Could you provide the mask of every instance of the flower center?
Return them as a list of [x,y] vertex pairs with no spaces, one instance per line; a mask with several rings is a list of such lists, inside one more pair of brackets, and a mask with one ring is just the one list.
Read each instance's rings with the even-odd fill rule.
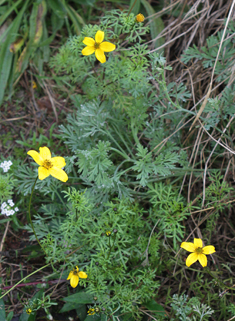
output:
[[199,247],[196,249],[196,253],[198,254],[202,254],[203,252],[203,248]]
[[99,49],[100,43],[96,42],[95,41],[94,47],[95,49]]
[[48,170],[49,169],[53,167],[52,163],[51,162],[51,161],[46,159],[45,161],[44,159],[42,166]]
[[73,271],[73,275],[76,275],[77,277],[78,273],[77,271]]

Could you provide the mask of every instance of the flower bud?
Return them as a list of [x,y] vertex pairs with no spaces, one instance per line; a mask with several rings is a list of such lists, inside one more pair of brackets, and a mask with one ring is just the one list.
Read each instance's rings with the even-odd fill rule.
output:
[[145,18],[143,14],[139,13],[136,17],[136,22],[143,22]]

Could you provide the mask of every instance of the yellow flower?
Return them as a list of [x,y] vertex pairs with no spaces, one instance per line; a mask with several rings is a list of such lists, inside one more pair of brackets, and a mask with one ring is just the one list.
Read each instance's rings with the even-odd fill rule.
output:
[[111,231],[106,231],[106,236],[110,237],[109,236],[111,235]]
[[39,149],[40,153],[37,152],[33,150],[28,151],[27,154],[31,156],[34,160],[40,166],[38,169],[38,177],[41,181],[42,180],[46,178],[50,175],[64,182],[68,181],[68,176],[62,168],[66,165],[65,160],[63,157],[51,157],[51,153],[48,147],[40,147]]
[[33,313],[32,312],[32,311],[29,307],[27,310],[26,308],[26,313],[29,314]]
[[188,257],[186,261],[186,265],[189,267],[190,266],[198,260],[203,267],[207,266],[207,259],[206,255],[216,252],[214,246],[211,246],[211,245],[203,247],[202,240],[200,239],[194,238],[194,243],[188,242],[183,242],[181,245],[182,248],[190,252],[193,252]]
[[95,53],[96,58],[102,63],[106,62],[106,58],[104,54],[104,52],[110,52],[116,49],[116,46],[113,44],[109,42],[103,42],[104,38],[104,32],[99,30],[98,30],[95,36],[95,41],[93,38],[89,37],[85,37],[83,41],[84,44],[88,46],[82,50],[82,54],[86,56]]
[[144,15],[140,13],[136,16],[136,21],[139,22],[143,22],[145,19]]
[[35,81],[33,81],[32,84],[32,88],[35,89],[37,88],[37,85]]
[[95,313],[94,308],[90,308],[87,313],[89,315],[94,315]]
[[72,272],[71,270],[67,279],[68,280],[70,280],[70,285],[74,288],[78,285],[79,281],[79,278],[83,278],[85,279],[87,278],[87,274],[86,273],[81,271],[80,273],[79,270],[77,266],[76,267]]

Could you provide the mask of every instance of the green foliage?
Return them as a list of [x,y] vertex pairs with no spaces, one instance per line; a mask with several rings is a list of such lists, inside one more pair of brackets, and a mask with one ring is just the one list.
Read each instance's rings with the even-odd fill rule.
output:
[[[124,313],[129,312],[135,315],[139,315],[138,309],[138,305],[146,301],[150,300],[155,290],[159,287],[159,283],[155,279],[156,268],[148,266],[132,268],[134,262],[138,264],[142,263],[142,251],[146,249],[151,226],[148,224],[143,226],[142,211],[138,205],[134,205],[124,200],[120,201],[116,199],[108,203],[98,207],[91,203],[90,199],[84,194],[72,188],[67,191],[66,195],[68,210],[65,217],[59,209],[51,206],[43,206],[44,212],[44,217],[36,216],[34,222],[34,227],[37,233],[38,237],[44,237],[41,242],[43,247],[47,254],[47,260],[50,262],[66,262],[64,266],[68,268],[67,273],[77,264],[82,272],[85,269],[90,281],[80,279],[80,284],[86,286],[86,293],[89,293],[97,297],[97,302],[106,309],[107,313],[112,313],[118,304]],[[137,241],[140,234],[145,236],[145,243]],[[107,236],[106,231],[111,231],[111,235]],[[82,301],[76,300],[77,303],[84,304]],[[84,303],[93,303],[89,301]]]
[[[223,30],[221,30],[215,35],[213,35],[206,39],[207,45],[206,47],[202,47],[199,49],[194,45],[188,48],[182,56],[181,58],[182,62],[186,64],[192,59],[197,59],[202,61],[202,66],[206,69],[214,66],[220,43],[222,38]],[[219,82],[224,81],[226,84],[228,81],[228,79],[231,73],[231,68],[233,65],[233,59],[235,51],[233,42],[229,39],[234,32],[235,28],[234,22],[230,22],[226,31],[225,36],[225,40],[223,41],[218,63],[216,65],[215,71],[215,75],[217,75],[216,81]],[[226,21],[223,22],[226,23]]]
[[[19,79],[28,66],[30,61],[36,67],[40,74],[44,73],[43,68],[44,64],[48,62],[50,57],[50,45],[56,36],[57,32],[62,29],[65,24],[70,35],[73,31],[79,36],[82,26],[85,25],[84,19],[89,18],[89,16],[84,16],[84,6],[93,6],[95,0],[73,1],[51,0],[28,0],[24,1],[20,0],[17,1],[5,1],[4,5],[0,7],[1,11],[0,25],[4,25],[6,27],[0,38],[0,67],[2,71],[0,78],[0,104],[2,103],[6,88],[10,89],[10,94],[12,93],[13,83]],[[47,34],[51,32],[50,36]]]
[[210,307],[205,304],[201,304],[199,300],[195,297],[188,300],[188,296],[183,294],[179,297],[176,293],[172,298],[172,301],[171,305],[173,310],[175,314],[176,319],[172,318],[172,320],[176,320],[187,321],[193,320],[194,321],[207,321],[208,319],[214,312]]
[[[225,87],[221,94],[221,95],[220,99],[217,95],[217,97],[208,99],[208,102],[205,107],[204,112],[209,113],[211,117],[208,117],[204,118],[205,126],[206,129],[209,130],[218,126],[220,122],[221,123],[224,124],[228,119],[234,115],[234,111],[235,105],[233,99],[234,95],[233,94],[235,89],[235,85],[233,84],[230,86]],[[231,139],[228,134],[227,136],[225,137],[231,141]]]
[[190,215],[190,206],[185,204],[185,201],[183,197],[179,195],[179,191],[171,185],[166,185],[161,183],[157,184],[149,185],[149,189],[148,193],[151,197],[150,202],[153,206],[153,211],[151,214],[151,219],[159,219],[159,223],[158,225],[164,233],[167,238],[173,238],[173,246],[176,251],[178,247],[179,242],[183,239],[185,226],[181,223]]
[[[13,174],[5,173],[4,174],[0,174],[0,203],[2,203],[12,198],[13,192],[14,192],[13,190],[16,184],[16,180],[14,179]],[[0,170],[1,172],[1,168]]]
[[13,311],[11,311],[6,317],[5,309],[5,305],[3,299],[0,299],[0,316],[1,320],[6,321],[11,321],[13,317]]
[[[76,265],[88,275],[87,279],[80,278],[79,285],[72,294],[64,298],[65,304],[61,313],[75,309],[81,320],[107,320],[112,317],[121,320],[146,320],[142,307],[154,310],[149,312],[161,320],[167,319],[164,310],[157,302],[159,295],[158,290],[165,277],[166,272],[172,271],[173,263],[178,268],[176,257],[180,244],[185,238],[192,209],[199,208],[202,197],[197,195],[196,206],[186,202],[186,191],[181,185],[182,179],[188,172],[201,173],[201,169],[191,169],[188,165],[188,155],[182,141],[183,133],[179,127],[180,123],[196,113],[185,108],[191,95],[183,83],[167,82],[166,75],[172,68],[166,65],[166,59],[159,53],[150,54],[147,46],[142,41],[149,29],[144,23],[137,23],[134,14],[117,10],[106,13],[101,19],[100,25],[85,25],[78,36],[71,36],[51,61],[51,65],[66,83],[70,81],[77,83],[80,94],[73,95],[73,112],[67,116],[67,120],[60,128],[60,134],[56,137],[66,145],[66,172],[70,174],[68,181],[64,184],[51,177],[37,183],[35,193],[39,199],[44,196],[44,204],[35,201],[33,223],[36,234],[45,253],[47,262],[51,263],[54,273],[47,278],[67,277]],[[180,296],[174,295],[172,299],[172,320],[207,320],[213,312],[207,304],[215,295],[209,291],[212,281],[198,273],[191,286],[198,297],[189,299],[184,295]],[[213,174],[213,168],[206,191],[205,206],[218,208],[215,215],[201,231],[210,239],[219,211],[225,208],[234,190],[223,179],[220,172]],[[232,117],[232,89],[225,88],[221,100],[213,98],[206,107],[213,116],[206,125],[209,130]],[[116,50],[106,53],[107,62],[100,64],[94,54],[87,56],[82,55],[84,37],[94,37],[99,29],[105,32],[104,40],[116,44]],[[16,174],[19,185],[18,192],[29,196],[37,174],[38,165],[33,163],[31,168],[27,164],[19,166]],[[53,145],[53,139],[35,135],[32,141],[36,151],[40,142]],[[177,278],[181,273],[183,281],[191,271],[183,271],[180,265],[180,271],[176,271],[172,277]],[[98,309],[93,317],[85,315],[88,308]],[[24,140],[19,143],[28,148],[31,142]],[[202,295],[206,290],[208,300],[204,305]],[[168,289],[167,300],[173,295]],[[25,226],[26,230],[32,232],[31,226]],[[213,39],[208,42],[208,46],[215,43]],[[35,236],[31,234],[31,241],[35,240]],[[215,120],[220,115],[219,121]]]

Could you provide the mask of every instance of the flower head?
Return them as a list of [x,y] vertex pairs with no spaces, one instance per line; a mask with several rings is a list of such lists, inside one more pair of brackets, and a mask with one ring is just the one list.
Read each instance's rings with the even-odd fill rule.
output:
[[13,163],[11,162],[13,161],[8,160],[10,161],[5,161],[0,164],[0,166],[3,170],[4,172],[8,172],[8,171]]
[[70,284],[74,289],[77,286],[79,282],[79,278],[83,278],[85,279],[87,278],[87,274],[86,273],[81,271],[79,273],[79,269],[76,265],[76,268],[71,271],[70,272],[68,277],[67,280],[70,280]]
[[39,153],[33,150],[28,151],[27,154],[31,156],[38,165],[40,165],[38,169],[38,177],[41,181],[42,180],[46,178],[50,175],[64,182],[68,181],[68,176],[62,168],[66,165],[65,160],[63,157],[51,157],[51,153],[48,147],[40,147],[39,149]]
[[194,243],[188,242],[183,242],[181,245],[182,248],[190,252],[192,252],[188,257],[186,261],[186,265],[189,267],[190,266],[198,260],[203,267],[207,266],[207,259],[206,255],[216,252],[214,246],[211,246],[211,245],[203,247],[202,240],[200,239],[194,238]]
[[13,215],[15,212],[19,211],[18,207],[13,208],[15,204],[14,204],[13,200],[8,200],[7,202],[3,202],[1,205],[1,214],[3,214],[7,216]]
[[111,235],[111,231],[107,231],[105,232],[106,236],[110,237],[109,236]]
[[32,311],[29,307],[27,310],[26,308],[26,313],[29,314],[33,313],[32,312]]
[[145,19],[144,15],[140,13],[136,16],[136,21],[139,22],[143,22]]
[[85,37],[83,41],[83,43],[87,46],[82,50],[82,54],[86,56],[95,53],[96,58],[102,63],[106,62],[106,58],[104,54],[104,52],[110,52],[116,49],[116,46],[113,44],[109,42],[103,42],[104,38],[104,32],[100,30],[98,30],[95,36],[95,41],[93,38],[89,37]]
[[90,308],[87,313],[89,315],[94,315],[95,313],[95,309],[94,308]]

